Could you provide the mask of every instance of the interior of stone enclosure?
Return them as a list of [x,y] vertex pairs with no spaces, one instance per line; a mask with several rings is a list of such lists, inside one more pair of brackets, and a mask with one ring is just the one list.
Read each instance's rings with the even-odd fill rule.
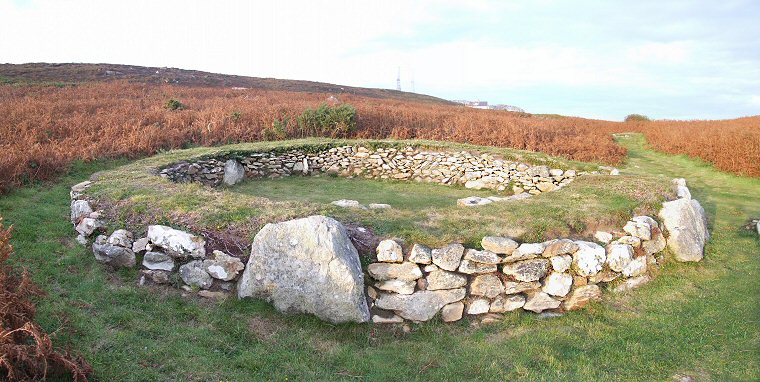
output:
[[[529,159],[534,163],[548,163],[550,168],[578,168],[590,175],[576,177],[571,188],[537,195],[525,200],[504,200],[476,208],[460,209],[454,196],[508,197],[513,191],[475,190],[459,185],[448,186],[435,183],[398,181],[391,179],[366,180],[373,190],[381,190],[387,198],[376,199],[365,194],[360,198],[364,204],[378,203],[391,204],[391,209],[342,208],[321,200],[278,197],[269,198],[267,193],[248,192],[261,187],[255,180],[231,187],[206,187],[197,182],[179,183],[163,180],[155,174],[178,163],[188,164],[212,158],[242,157],[241,152],[284,152],[294,149],[304,150],[304,146],[325,148],[325,144],[308,144],[284,142],[281,146],[249,145],[226,147],[214,149],[200,148],[168,153],[136,162],[99,175],[100,180],[87,192],[94,198],[103,201],[104,210],[122,223],[146,226],[151,221],[140,221],[144,216],[155,216],[167,223],[193,227],[197,231],[222,231],[249,241],[266,222],[285,220],[292,217],[324,214],[350,224],[371,228],[377,235],[402,237],[433,246],[455,241],[476,245],[483,236],[491,234],[505,235],[528,241],[554,237],[590,238],[597,229],[610,229],[622,225],[633,214],[654,214],[669,189],[667,180],[656,177],[637,177],[636,182],[626,177],[591,174],[598,166],[552,158],[530,157],[536,154],[505,150],[490,153],[501,157]],[[354,182],[361,183],[362,177],[339,179],[322,174],[314,180],[298,176],[284,176],[266,179],[263,183],[276,184],[288,195],[309,194],[301,186],[330,184],[333,189],[330,193],[337,199],[356,199]],[[412,190],[417,195],[430,195],[425,205],[407,209],[403,193],[394,190]],[[453,152],[487,150],[492,148],[456,146],[442,148]]]
[[[600,297],[602,288],[621,290],[641,285],[653,277],[659,264],[664,260],[665,237],[655,212],[645,216],[622,218],[623,223],[592,234],[588,231],[547,240],[545,231],[532,240],[524,234],[508,235],[487,225],[467,240],[444,239],[450,243],[418,241],[414,235],[396,239],[370,231],[369,259],[365,257],[361,286],[373,322],[427,321],[440,313],[445,321],[456,321],[466,314],[478,315],[522,309],[537,312],[558,312],[576,309]],[[583,199],[582,188],[602,184],[618,193],[627,180],[610,175],[611,170],[589,171],[534,166],[461,151],[453,152],[427,151],[412,147],[390,148],[342,145],[318,151],[292,149],[267,152],[236,152],[170,162],[167,157],[153,172],[195,192],[227,195],[236,188],[215,190],[206,186],[218,186],[226,179],[231,186],[246,178],[328,174],[376,179],[414,180],[425,183],[438,183],[471,189],[480,188],[500,196],[487,205],[473,206],[450,204],[456,215],[472,215],[470,223],[479,221],[482,211],[528,205],[528,209],[545,207],[550,200],[546,194],[572,195],[567,201],[558,196],[556,204],[561,204]],[[155,232],[163,221],[101,221],[114,216],[113,210],[95,214],[93,231],[114,232],[96,239],[93,249],[99,261],[115,266],[135,266],[142,255],[142,282],[168,283],[172,272],[178,272],[181,286],[209,295],[235,290],[235,283],[245,272],[244,260],[202,244],[204,255],[195,257],[170,248]],[[406,212],[389,207],[378,212],[332,205],[328,209],[349,225],[344,234],[354,236],[366,229],[357,217],[369,212],[375,221]],[[85,196],[72,194],[74,201],[102,202],[108,188],[98,188],[116,176],[135,173],[128,171],[120,173],[101,174]],[[127,224],[129,228],[142,226],[146,233],[144,240],[112,228]],[[194,241],[208,239],[208,231],[190,233],[177,230]],[[646,202],[653,206],[662,201],[661,182],[651,182],[659,197]],[[277,297],[261,290],[248,295],[265,298],[277,304]],[[536,196],[523,201],[507,198],[511,193]],[[577,177],[581,186],[575,191],[569,186]],[[123,190],[122,199],[133,197],[130,190]],[[320,317],[329,321],[343,322],[339,317]],[[79,228],[83,221],[76,221],[72,207],[72,220]],[[160,182],[162,192],[172,186]],[[129,253],[137,259],[122,259]],[[193,181],[207,185],[192,187]],[[636,208],[625,206],[628,214]],[[597,197],[601,188],[592,188]],[[306,313],[320,314],[304,308]]]

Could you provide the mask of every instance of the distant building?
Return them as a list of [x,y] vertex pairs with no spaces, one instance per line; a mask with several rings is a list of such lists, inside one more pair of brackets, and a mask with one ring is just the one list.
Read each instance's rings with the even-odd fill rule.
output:
[[464,100],[452,100],[452,102],[458,103],[468,107],[480,109],[501,110],[515,112],[524,112],[524,109],[514,106],[501,104],[493,105],[489,105],[487,101],[482,101],[478,100],[474,101]]
[[519,112],[523,113],[525,112],[522,108],[514,106],[501,104],[497,104],[499,105],[493,105],[488,108],[490,109],[497,110],[501,110],[513,112]]

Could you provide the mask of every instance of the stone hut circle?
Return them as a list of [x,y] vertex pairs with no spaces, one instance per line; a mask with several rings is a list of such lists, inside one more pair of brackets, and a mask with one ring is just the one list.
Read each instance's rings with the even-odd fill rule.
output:
[[[601,299],[603,291],[619,292],[634,289],[651,281],[666,252],[680,262],[701,261],[709,235],[703,208],[691,195],[684,179],[673,179],[673,189],[679,199],[664,202],[658,216],[634,216],[615,232],[599,232],[587,241],[561,237],[539,242],[521,242],[504,236],[483,236],[479,248],[467,248],[460,242],[432,248],[421,243],[401,242],[393,238],[382,238],[374,250],[372,261],[364,267],[346,227],[332,217],[317,215],[266,224],[254,237],[247,263],[223,251],[207,249],[206,239],[200,234],[156,223],[147,225],[145,237],[137,237],[126,229],[104,232],[109,225],[87,191],[97,180],[80,183],[71,188],[71,219],[81,244],[91,246],[96,260],[113,268],[140,268],[140,283],[168,285],[179,279],[179,287],[207,298],[260,298],[268,301],[283,313],[309,313],[329,322],[385,323],[424,322],[439,316],[444,322],[455,322],[467,316],[486,320],[515,310],[557,314],[576,310]],[[357,144],[310,149],[300,148],[252,152],[228,152],[217,156],[178,161],[157,169],[155,175],[176,182],[196,182],[210,187],[233,186],[247,179],[328,174],[339,176],[424,182],[494,191],[494,197],[473,197],[452,201],[452,208],[473,208],[506,200],[517,200],[565,188],[575,179],[591,172],[504,160],[493,155],[433,148],[368,146]],[[336,200],[334,204],[350,208],[367,208],[351,200]],[[620,173],[614,168],[601,168],[593,172],[614,175]],[[377,204],[368,208],[389,208],[393,206]]]

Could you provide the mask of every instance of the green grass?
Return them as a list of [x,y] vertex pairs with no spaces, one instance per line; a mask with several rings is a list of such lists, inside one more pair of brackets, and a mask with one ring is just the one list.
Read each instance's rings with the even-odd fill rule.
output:
[[[590,238],[597,229],[618,229],[635,213],[654,214],[670,187],[670,179],[655,177],[583,176],[564,189],[536,196],[528,200],[493,203],[483,207],[466,208],[455,205],[458,197],[495,195],[490,191],[476,191],[436,184],[396,181],[381,181],[356,178],[350,179],[326,176],[308,177],[293,176],[283,179],[254,179],[233,187],[214,189],[193,183],[177,184],[153,175],[155,169],[180,160],[217,155],[239,155],[244,150],[290,147],[303,147],[303,141],[286,141],[277,143],[235,145],[211,149],[201,148],[171,152],[100,173],[99,180],[87,193],[100,201],[100,206],[119,206],[108,210],[116,224],[111,228],[126,228],[134,232],[144,232],[146,223],[153,224],[157,221],[179,226],[187,225],[214,230],[230,230],[251,239],[264,224],[315,214],[332,216],[344,223],[371,227],[378,235],[436,246],[458,241],[476,247],[484,235],[504,235],[530,241],[561,237]],[[334,206],[329,203],[339,199],[355,199],[362,203],[387,203],[395,208],[387,210],[357,210]],[[559,159],[531,154],[532,160],[562,166],[576,165],[584,170],[595,166],[587,164],[566,163]],[[481,151],[494,150],[486,147],[453,145],[437,142],[424,142],[428,146]],[[369,145],[389,144],[403,146],[414,141],[390,142],[369,141]],[[526,155],[521,152],[501,150],[504,156]],[[319,140],[316,146],[321,147],[333,141]],[[153,220],[148,222],[136,216],[150,216]]]
[[621,295],[606,294],[603,302],[559,318],[541,319],[526,313],[508,313],[500,323],[478,329],[464,322],[452,325],[436,322],[414,325],[408,335],[395,328],[365,325],[331,325],[307,316],[281,316],[267,304],[253,300],[212,303],[181,297],[179,293],[136,286],[133,273],[109,274],[94,261],[90,252],[76,245],[68,218],[68,186],[87,178],[92,172],[116,167],[122,163],[104,162],[75,166],[70,175],[56,183],[24,188],[0,198],[0,214],[15,225],[16,262],[32,271],[35,279],[50,295],[39,302],[39,318],[45,328],[56,333],[56,342],[83,354],[96,368],[95,380],[142,381],[354,380],[379,381],[391,380],[628,381],[667,381],[676,373],[692,374],[700,381],[760,381],[760,239],[740,226],[751,217],[760,217],[760,180],[734,177],[684,157],[675,157],[644,150],[639,135],[619,141],[630,149],[630,158],[622,173],[632,178],[641,173],[661,174],[662,179],[686,176],[694,195],[706,206],[713,235],[703,262],[696,264],[667,264],[655,281],[632,293]]
[[230,188],[227,192],[264,197],[276,201],[308,201],[323,204],[327,204],[339,199],[351,199],[356,200],[366,206],[371,203],[387,203],[400,210],[420,211],[430,207],[440,208],[450,208],[455,205],[457,199],[474,195],[485,197],[496,194],[492,191],[476,191],[455,187],[450,187],[442,185],[396,181],[381,181],[358,178],[351,179],[338,177],[326,176],[314,177],[291,176],[286,178],[262,179],[251,180]]

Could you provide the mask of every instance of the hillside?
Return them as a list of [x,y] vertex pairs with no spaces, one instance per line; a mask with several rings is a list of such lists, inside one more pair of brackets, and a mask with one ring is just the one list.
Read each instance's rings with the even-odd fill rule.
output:
[[110,64],[66,63],[29,63],[27,64],[0,64],[0,83],[33,83],[50,82],[73,83],[124,80],[135,83],[157,84],[175,84],[194,87],[247,88],[265,90],[299,92],[341,94],[347,94],[375,98],[446,104],[453,104],[443,99],[426,95],[387,89],[364,88],[309,81],[239,76],[173,68],[165,68]]

